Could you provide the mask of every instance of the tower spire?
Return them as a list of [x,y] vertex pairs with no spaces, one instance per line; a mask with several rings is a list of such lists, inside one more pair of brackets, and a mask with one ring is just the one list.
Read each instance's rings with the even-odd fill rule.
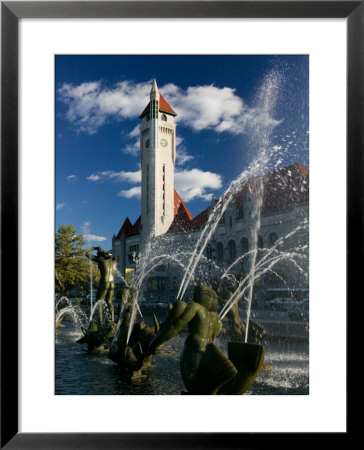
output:
[[151,93],[159,93],[158,87],[157,84],[155,77],[153,80],[152,90],[151,88]]
[[157,100],[159,101],[160,94],[159,93],[158,87],[155,79],[153,79],[153,82],[152,87],[150,93],[150,99],[153,100]]
[[141,219],[143,228],[142,235],[143,242],[152,232],[154,237],[166,232],[174,219],[174,185],[175,141],[175,129],[174,118],[176,114],[160,93],[155,79],[153,79],[150,95],[150,101],[140,117],[142,121],[140,132],[141,165],[142,171],[142,210]]

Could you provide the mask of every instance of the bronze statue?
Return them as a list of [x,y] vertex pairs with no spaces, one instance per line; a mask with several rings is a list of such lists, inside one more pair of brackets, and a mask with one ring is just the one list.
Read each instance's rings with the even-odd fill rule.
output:
[[[237,301],[228,311],[227,315],[229,326],[227,333],[230,339],[234,341],[245,341],[246,329],[246,325],[242,320],[239,313],[239,303]],[[265,328],[250,318],[249,322],[248,337],[247,342],[252,343],[259,344],[268,336],[268,332],[264,329]],[[227,304],[233,293],[233,288],[232,284],[227,282],[223,283],[220,281],[213,285],[215,291],[218,295],[220,305],[223,307]]]
[[136,299],[136,293],[133,289],[124,288],[117,293],[117,297],[121,301],[118,309],[119,319],[119,327],[118,334],[115,341],[111,347],[108,356],[109,358],[120,365],[123,369],[125,376],[130,377],[137,373],[146,365],[150,362],[151,356],[148,351],[150,341],[154,338],[159,329],[159,322],[153,312],[154,322],[154,326],[148,326],[144,321],[136,322],[132,327],[128,343],[127,338],[130,326],[132,313]]
[[153,354],[159,346],[176,335],[187,325],[189,331],[180,360],[181,376],[189,394],[243,394],[252,384],[262,365],[264,357],[264,349],[261,345],[230,342],[228,347],[229,359],[213,342],[222,329],[222,324],[217,315],[218,299],[213,289],[203,285],[195,286],[193,301],[189,304],[178,300],[170,310],[158,333],[149,345],[149,353]]
[[82,344],[87,344],[88,348],[88,352],[94,354],[104,354],[109,352],[110,344],[115,332],[115,323],[109,322],[102,323],[98,324],[91,322],[88,330],[81,326],[81,330],[84,336],[76,341],[77,343]]
[[[114,264],[115,258],[112,258],[109,253],[103,250],[99,247],[93,247],[92,249],[86,252],[86,257],[93,261],[97,263],[100,273],[100,279],[99,286],[97,290],[96,299],[97,301],[101,299],[105,300],[107,304],[109,312],[111,317],[111,321],[114,322],[114,307],[112,302],[113,298],[114,288]],[[98,308],[99,312],[99,317],[100,323],[102,323],[103,315],[101,301]],[[93,255],[91,251],[97,250],[97,256]]]

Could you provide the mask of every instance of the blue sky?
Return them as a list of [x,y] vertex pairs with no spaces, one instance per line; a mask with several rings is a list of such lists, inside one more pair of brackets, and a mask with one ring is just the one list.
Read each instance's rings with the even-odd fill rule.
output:
[[[188,206],[192,214],[196,215],[208,206],[212,194],[218,198],[234,178],[251,163],[255,151],[251,136],[252,126],[269,123],[271,131],[269,144],[273,149],[270,169],[298,162],[308,167],[309,93],[309,57],[304,55],[259,55],[255,56],[235,55],[214,55],[164,56],[142,55],[131,56],[105,55],[58,55],[55,59],[56,132],[55,137],[56,163],[56,226],[72,223],[80,234],[86,228],[91,245],[99,245],[109,251],[113,234],[118,232],[127,215],[133,224],[140,214],[140,182],[138,117],[148,103],[152,80],[156,79],[161,93],[177,114],[177,156],[175,174],[176,189]],[[274,106],[268,116],[260,109],[258,97],[262,83],[272,73],[278,81]]]

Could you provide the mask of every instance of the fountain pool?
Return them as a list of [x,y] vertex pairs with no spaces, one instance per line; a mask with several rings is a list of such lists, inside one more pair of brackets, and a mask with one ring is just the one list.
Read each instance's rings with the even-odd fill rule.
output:
[[[162,350],[152,358],[152,364],[143,371],[141,376],[134,378],[131,382],[123,379],[120,367],[105,356],[97,356],[86,353],[75,341],[82,336],[78,327],[71,323],[67,323],[65,328],[56,329],[56,359],[55,394],[62,395],[179,395],[185,390],[181,377],[179,367],[179,359],[185,338],[184,334],[177,336],[163,345]],[[307,395],[309,391],[309,347],[307,341],[298,342],[290,340],[276,342],[270,341],[265,342],[265,363],[271,364],[271,368],[260,372],[252,386],[245,395]],[[224,351],[227,343],[223,338],[218,338],[217,343]]]

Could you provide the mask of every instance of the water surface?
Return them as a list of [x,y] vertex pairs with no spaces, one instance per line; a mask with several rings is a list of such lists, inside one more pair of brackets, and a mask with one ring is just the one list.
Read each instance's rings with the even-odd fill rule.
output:
[[[165,343],[159,353],[152,358],[152,364],[143,371],[142,376],[136,378],[131,381],[124,380],[119,366],[104,356],[89,355],[85,350],[85,345],[76,344],[76,340],[83,335],[78,327],[69,323],[65,323],[67,327],[56,330],[55,366],[56,371],[55,382],[55,394],[62,395],[180,395],[184,388],[179,369],[179,356],[183,347],[185,335],[180,335]],[[260,372],[253,385],[245,395],[307,395],[309,391],[309,358],[307,342],[299,342],[288,341],[284,342],[265,342],[265,363],[271,364],[271,368]],[[216,344],[226,351],[226,341],[218,337]]]

